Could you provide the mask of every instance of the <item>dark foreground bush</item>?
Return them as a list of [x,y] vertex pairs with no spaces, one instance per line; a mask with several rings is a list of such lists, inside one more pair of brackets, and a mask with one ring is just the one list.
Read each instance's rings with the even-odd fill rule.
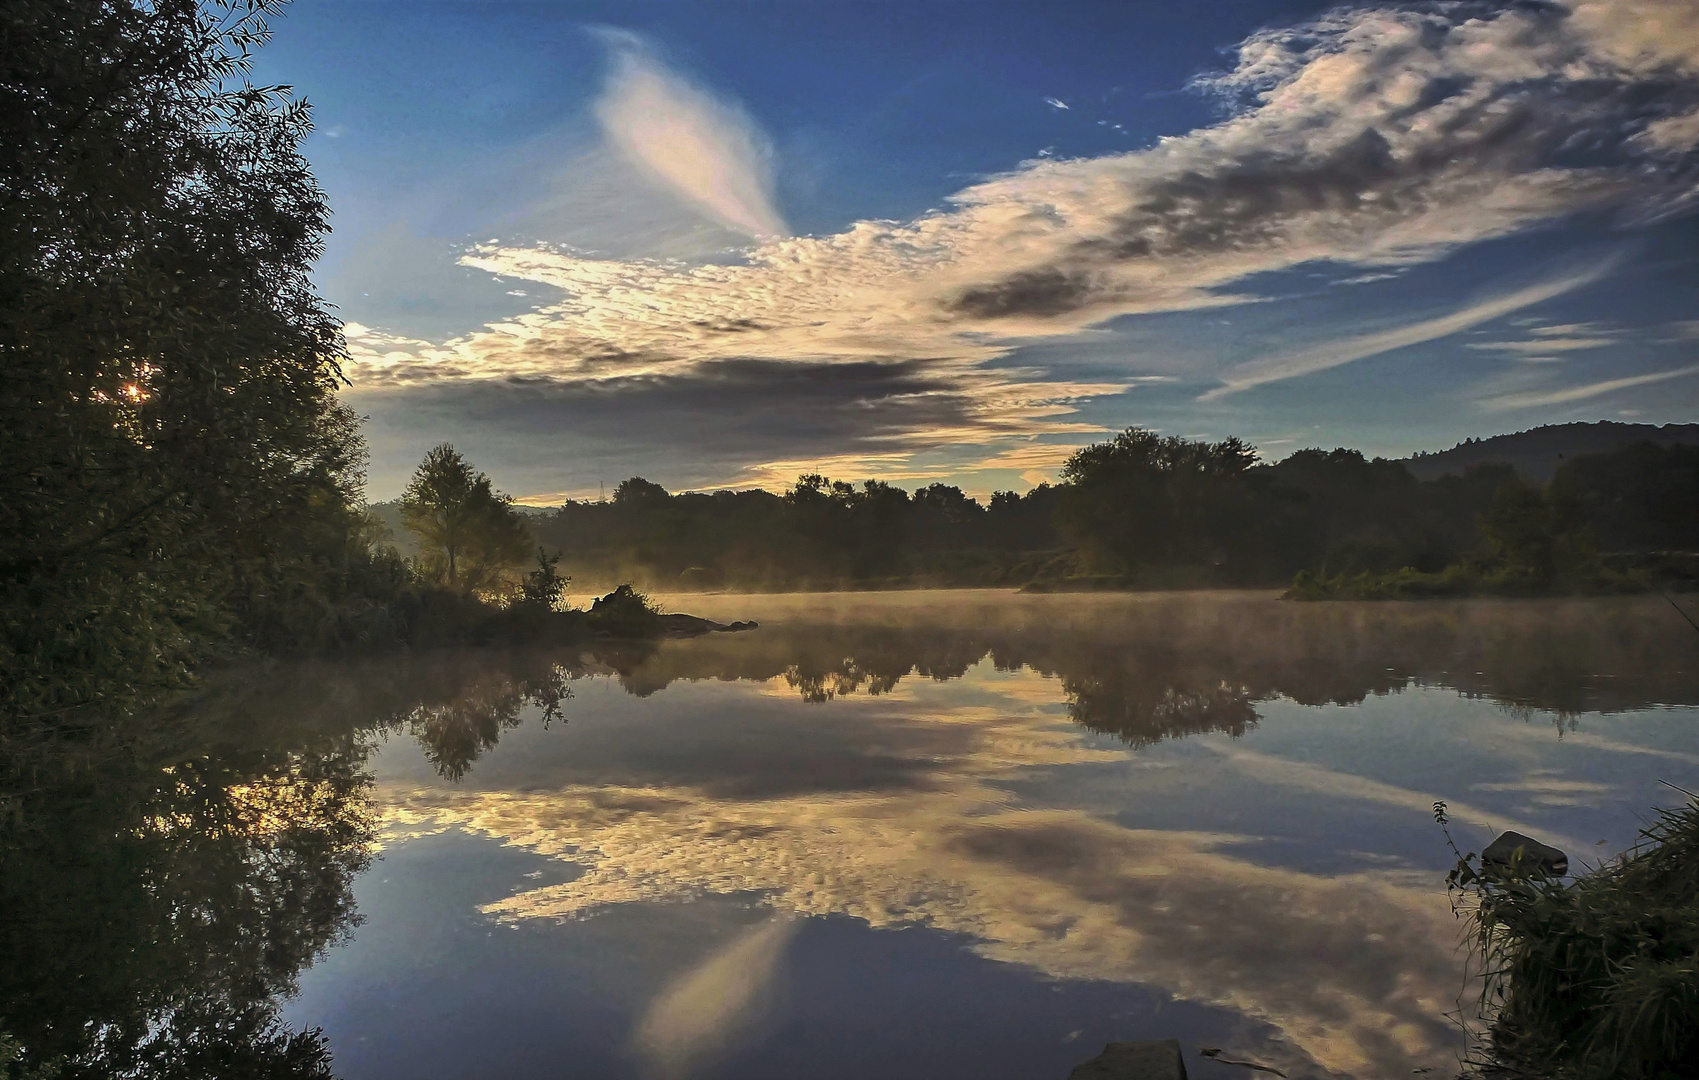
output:
[[1475,895],[1476,942],[1486,963],[1485,1010],[1490,1029],[1492,1067],[1510,1074],[1571,1080],[1671,1080],[1699,1075],[1699,802],[1662,812],[1630,852],[1564,884],[1562,879],[1485,870],[1464,861],[1453,878]]

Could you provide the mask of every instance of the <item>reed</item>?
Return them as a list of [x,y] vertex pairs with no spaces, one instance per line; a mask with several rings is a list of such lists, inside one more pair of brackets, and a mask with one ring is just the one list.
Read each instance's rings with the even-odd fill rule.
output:
[[[1522,870],[1481,867],[1473,855],[1461,857],[1449,880],[1472,922],[1473,942],[1484,969],[1481,1010],[1487,1033],[1475,1074],[1575,1080],[1667,1080],[1694,1076],[1699,1059],[1699,800],[1675,809],[1661,810],[1628,852],[1568,881]],[[1444,825],[1442,804],[1435,812]]]

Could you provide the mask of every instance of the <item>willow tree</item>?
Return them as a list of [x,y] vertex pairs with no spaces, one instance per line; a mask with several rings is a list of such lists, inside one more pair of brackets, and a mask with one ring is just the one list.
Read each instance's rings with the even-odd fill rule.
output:
[[361,458],[356,424],[334,398],[343,348],[339,324],[308,280],[327,228],[327,204],[298,148],[310,128],[308,108],[283,86],[251,86],[248,64],[281,0],[5,0],[0,5],[0,479],[0,711],[16,731],[113,709],[175,682],[218,648],[296,627],[299,606],[322,602],[339,565],[363,550],[351,541]]

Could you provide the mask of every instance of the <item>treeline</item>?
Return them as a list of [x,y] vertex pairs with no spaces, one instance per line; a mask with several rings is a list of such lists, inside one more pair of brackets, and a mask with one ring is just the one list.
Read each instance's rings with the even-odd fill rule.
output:
[[1366,458],[1356,450],[1306,450],[1266,465],[1241,441],[1202,442],[1131,429],[1073,454],[1062,470],[1060,482],[1023,493],[999,492],[984,504],[951,485],[935,484],[910,492],[875,480],[853,484],[808,474],[783,494],[758,491],[671,494],[641,477],[620,483],[611,501],[570,501],[551,516],[531,519],[533,534],[581,582],[635,581],[652,589],[792,589],[912,586],[1199,587],[1285,585],[1303,571],[1312,591],[1403,573],[1407,581],[1448,574],[1451,592],[1482,584],[1530,593],[1571,584],[1632,585],[1622,572],[1635,566],[1677,575],[1692,572],[1678,554],[1699,551],[1699,447],[1643,445],[1566,462],[1550,485],[1532,486],[1507,465],[1486,465],[1431,481],[1417,481],[1400,462]]
[[1001,492],[985,506],[951,485],[936,484],[912,492],[871,479],[857,486],[808,474],[782,495],[759,490],[672,494],[640,477],[621,482],[608,502],[569,502],[551,516],[530,522],[541,546],[561,553],[562,566],[583,583],[633,581],[651,588],[777,590],[963,584],[1025,584],[1052,562],[1064,543],[1055,523],[1058,489],[1044,484],[1025,495]]

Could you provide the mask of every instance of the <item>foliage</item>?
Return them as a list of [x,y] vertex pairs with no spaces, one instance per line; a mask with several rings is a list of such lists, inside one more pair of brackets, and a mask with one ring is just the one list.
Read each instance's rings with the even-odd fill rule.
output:
[[617,636],[642,636],[654,634],[660,625],[659,612],[648,596],[635,590],[630,584],[622,584],[608,594],[593,601],[587,620],[588,625],[596,631]]
[[32,748],[26,760],[10,759],[0,783],[0,1009],[13,1044],[14,1072],[72,1079],[126,1076],[185,1078],[328,1076],[329,1052],[317,1031],[291,1031],[279,1020],[276,999],[290,990],[299,971],[344,933],[353,918],[352,878],[368,864],[372,831],[362,744],[336,732],[282,741],[287,723],[254,724],[251,709],[218,722],[161,715],[133,718],[120,736]]
[[298,148],[310,125],[306,107],[282,87],[254,87],[245,81],[251,51],[265,40],[275,0],[13,0],[0,11],[0,365],[0,677],[0,712],[11,725],[38,728],[109,715],[185,684],[193,667],[239,646],[287,644],[341,632],[347,598],[367,572],[358,495],[363,454],[355,418],[333,398],[343,349],[339,324],[313,290],[308,268],[321,249],[329,212]]
[[[1699,551],[1691,508],[1670,510],[1681,484],[1699,484],[1691,447],[1643,447],[1567,462],[1550,488],[1531,487],[1506,465],[1479,465],[1460,475],[1418,482],[1401,462],[1366,458],[1356,450],[1302,450],[1275,464],[1260,464],[1241,440],[1194,441],[1132,428],[1072,455],[1057,486],[1042,484],[1023,495],[1000,491],[984,504],[952,486],[937,483],[910,492],[879,481],[849,482],[806,473],[782,496],[760,491],[671,494],[641,477],[622,482],[609,502],[570,502],[533,528],[582,580],[633,581],[653,589],[790,589],[1016,585],[1042,592],[1100,588],[1196,588],[1293,582],[1294,597],[1395,597],[1633,591],[1692,570],[1682,551]],[[1623,556],[1621,543],[1600,544],[1603,536],[1657,543],[1656,556]],[[1655,479],[1631,484],[1628,469],[1651,469]],[[1632,494],[1627,501],[1604,496],[1613,485]]]
[[1056,489],[1046,484],[1024,495],[1001,491],[985,506],[951,485],[936,484],[913,493],[873,480],[858,486],[809,474],[781,496],[760,490],[673,494],[640,477],[622,482],[608,502],[571,502],[533,527],[538,539],[560,554],[577,579],[613,585],[626,581],[657,589],[782,589],[942,585],[1024,584],[1061,544],[1051,521]]
[[559,556],[550,556],[544,549],[538,548],[538,566],[526,575],[520,586],[520,594],[516,604],[532,607],[544,611],[559,611],[564,603],[564,593],[571,579],[558,573]]
[[13,1037],[0,1030],[0,1077],[4,1080],[57,1080],[62,1073],[63,1060],[56,1059],[32,1065],[24,1062],[25,1048]]
[[[1688,1075],[1699,1054],[1699,801],[1662,811],[1631,851],[1567,882],[1557,878],[1480,867],[1472,855],[1461,857],[1451,879],[1472,907],[1476,946],[1487,966],[1482,1008],[1490,1027],[1492,1068],[1510,1067],[1521,1075],[1579,1080],[1661,1080]],[[1435,807],[1443,825],[1443,804]]]
[[1242,477],[1256,462],[1256,452],[1235,437],[1214,444],[1161,435],[1131,427],[1107,442],[1084,447],[1069,458],[1062,470],[1064,486],[1058,517],[1062,530],[1079,548],[1088,566],[1127,571],[1142,564],[1219,563],[1245,523]]
[[1661,446],[1643,442],[1612,453],[1585,455],[1573,458],[1560,467],[1550,487],[1554,496],[1575,509],[1591,533],[1609,550],[1643,552],[1693,550],[1699,546],[1699,446]]
[[1534,487],[1513,476],[1499,485],[1488,508],[1477,518],[1484,549],[1433,572],[1407,566],[1391,572],[1328,573],[1303,570],[1296,575],[1286,595],[1295,599],[1409,599],[1446,596],[1489,595],[1596,594],[1643,591],[1653,586],[1651,574],[1612,568],[1603,561],[1579,500],[1555,483],[1548,489]]
[[1596,560],[1597,545],[1586,531],[1578,503],[1518,481],[1503,485],[1495,495],[1492,506],[1479,522],[1487,547],[1487,564],[1506,574],[1520,577],[1536,588],[1552,585],[1560,575],[1583,570]]
[[495,490],[487,474],[476,471],[450,444],[442,444],[429,451],[415,472],[401,498],[401,513],[408,528],[418,536],[423,550],[419,565],[422,576],[428,581],[465,592],[492,591],[504,583],[506,572],[522,561],[530,543],[529,529],[515,510],[511,498]]

